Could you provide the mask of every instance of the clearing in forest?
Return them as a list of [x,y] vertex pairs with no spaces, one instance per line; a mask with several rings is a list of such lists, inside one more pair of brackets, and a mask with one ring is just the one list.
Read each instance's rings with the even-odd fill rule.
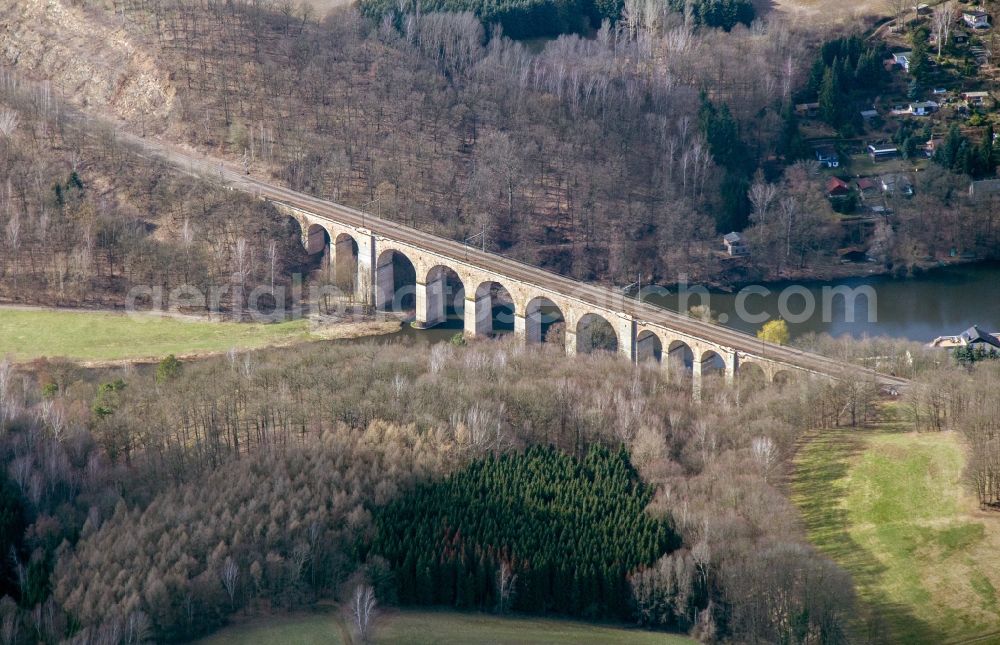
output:
[[995,557],[1000,549],[1000,513],[980,511],[974,497],[963,486],[964,447],[960,436],[950,432],[932,433],[900,432],[884,426],[874,430],[836,430],[820,433],[800,450],[792,483],[793,498],[802,512],[811,542],[853,574],[866,635],[883,642],[928,643],[958,642],[1000,631],[1000,606],[997,595],[1000,573]]
[[782,15],[792,22],[819,28],[844,26],[856,23],[862,24],[871,23],[876,18],[889,14],[889,3],[885,0],[765,0],[755,3],[760,14],[765,14],[770,11]]

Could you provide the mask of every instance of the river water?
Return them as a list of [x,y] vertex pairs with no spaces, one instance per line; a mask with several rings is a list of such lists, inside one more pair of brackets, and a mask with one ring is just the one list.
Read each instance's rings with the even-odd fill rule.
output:
[[[777,317],[784,292],[786,319],[795,320],[794,315],[805,313],[807,301],[815,305],[811,316],[801,321],[789,322],[789,328],[793,337],[812,332],[854,336],[887,336],[927,342],[940,335],[958,334],[976,323],[985,331],[1000,331],[1000,263],[981,263],[942,267],[907,278],[876,276],[828,282],[770,284],[763,286],[770,292],[767,296],[752,294],[745,297],[742,310],[752,314],[765,313],[770,317]],[[737,294],[712,292],[710,296],[710,307],[726,325],[752,333],[757,331],[762,323],[743,320],[737,313]],[[841,296],[828,297],[829,306],[824,307],[824,291],[831,295],[836,287],[847,288],[859,294],[873,294],[870,307],[866,295],[851,298],[854,304],[852,322],[846,298]],[[678,311],[679,292],[675,287],[669,295],[654,294],[643,299]],[[687,301],[689,305],[700,303],[698,297],[692,294]]]
[[[956,334],[975,324],[990,332],[1000,331],[1000,263],[981,263],[943,267],[906,278],[879,276],[846,279],[832,282],[773,283],[762,285],[769,294],[749,293],[743,300],[742,311],[758,316],[758,320],[747,320],[739,315],[738,293],[711,292],[708,296],[708,305],[722,324],[754,334],[763,324],[759,319],[777,317],[783,312],[793,337],[812,332],[854,336],[888,336],[926,343],[938,336]],[[399,332],[365,340],[377,342],[446,342],[462,330],[462,318],[452,315],[446,324],[427,330],[416,330],[405,324]],[[643,300],[676,311],[684,297],[678,287],[666,288],[643,288]],[[838,287],[853,290],[853,322],[847,298],[840,295],[824,298],[824,294]],[[688,306],[701,304],[701,298],[691,286],[685,301]],[[810,300],[814,306],[812,314],[803,320],[797,320]]]

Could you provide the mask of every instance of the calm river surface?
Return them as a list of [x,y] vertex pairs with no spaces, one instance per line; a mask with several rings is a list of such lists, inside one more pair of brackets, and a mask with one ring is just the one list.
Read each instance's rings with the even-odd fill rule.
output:
[[[796,337],[810,332],[855,336],[892,336],[925,343],[940,335],[957,334],[976,323],[985,331],[1000,331],[1000,263],[943,267],[908,278],[877,276],[828,282],[783,283],[762,285],[771,292],[767,295],[750,294],[743,300],[743,310],[752,314],[766,314],[769,318],[778,316],[782,299],[787,313],[800,314],[809,299],[815,304],[815,311],[807,320],[789,323],[791,334]],[[398,342],[402,340],[421,342],[444,342],[462,330],[462,319],[452,316],[447,323],[429,330],[414,330],[406,324],[400,332],[364,340],[379,342]],[[742,320],[737,313],[737,293],[712,292],[709,296],[709,306],[727,326],[754,333],[761,327],[761,322]],[[869,322],[869,306],[864,295],[854,298],[854,322],[850,322],[844,296],[826,297],[831,305],[824,308],[824,290],[841,287],[874,293],[874,322]],[[680,298],[678,288],[665,289],[643,289],[645,301],[677,311]],[[688,307],[699,304],[699,296],[692,292],[687,299]]]
[[[803,311],[807,298],[815,304],[815,312],[806,320],[788,324],[793,337],[813,332],[825,332],[835,336],[891,336],[925,343],[940,335],[957,334],[976,323],[985,331],[1000,331],[1000,263],[942,267],[908,278],[877,276],[829,282],[799,283],[786,293],[786,309],[795,315]],[[728,326],[755,333],[762,323],[744,321],[736,314],[737,294],[711,293],[710,306]],[[773,317],[778,315],[780,295],[790,283],[763,285],[771,292],[768,296],[748,295],[744,302],[744,310],[754,314],[764,312]],[[872,322],[869,322],[869,306],[864,295],[854,299],[854,323],[847,314],[844,297],[827,298],[832,304],[824,312],[822,292],[839,286],[874,293]],[[677,311],[678,296],[675,288],[668,296],[652,295],[648,300]],[[698,297],[693,295],[688,299],[689,305],[698,305]]]

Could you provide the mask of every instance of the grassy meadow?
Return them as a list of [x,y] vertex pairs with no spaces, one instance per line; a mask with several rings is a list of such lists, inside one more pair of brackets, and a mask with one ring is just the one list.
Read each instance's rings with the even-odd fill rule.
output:
[[1000,642],[1000,605],[997,594],[1000,578],[996,555],[1000,550],[1000,515],[981,511],[962,483],[964,452],[960,437],[952,433],[912,433],[886,426],[873,430],[838,430],[821,433],[800,450],[792,483],[793,500],[801,507],[811,542],[853,574],[866,635],[881,640],[910,643],[948,643],[975,639],[979,642]]
[[167,355],[192,356],[223,353],[233,348],[244,350],[325,339],[373,334],[398,329],[398,323],[347,323],[322,330],[312,330],[309,321],[304,319],[272,324],[217,322],[184,319],[153,315],[8,307],[0,307],[0,357],[8,356],[17,362],[42,357],[58,357],[87,362],[158,359]]
[[[470,645],[523,645],[537,644],[572,645],[693,645],[695,641],[683,636],[552,619],[499,617],[481,614],[426,611],[392,611],[379,618],[373,641],[376,645],[424,645],[458,643]],[[340,617],[333,612],[275,619],[229,627],[201,641],[201,645],[261,645],[273,643],[288,645],[336,644],[348,642],[351,637]]]

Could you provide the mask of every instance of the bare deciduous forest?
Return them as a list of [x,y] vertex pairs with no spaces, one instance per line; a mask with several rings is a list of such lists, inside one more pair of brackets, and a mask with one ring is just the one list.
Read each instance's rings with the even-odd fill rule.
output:
[[[309,260],[302,248],[297,226],[254,199],[221,191],[211,185],[181,175],[173,169],[143,157],[115,138],[112,130],[69,111],[53,95],[49,85],[24,82],[13,75],[4,75],[0,160],[4,181],[0,188],[0,229],[4,251],[0,258],[0,297],[9,301],[53,305],[122,307],[130,286],[170,290],[185,284],[209,294],[211,285],[230,285],[236,273],[245,284],[289,284],[291,272],[310,270]],[[228,305],[232,293],[225,293],[222,305]]]
[[[213,629],[235,613],[307,606],[319,598],[351,593],[350,580],[367,579],[389,603],[399,572],[360,544],[371,542],[376,511],[414,488],[459,471],[476,459],[542,445],[583,458],[592,446],[623,447],[653,496],[647,512],[670,523],[683,539],[681,547],[664,553],[656,564],[629,572],[628,614],[641,625],[689,630],[703,640],[796,641],[799,630],[822,632],[825,642],[845,642],[855,632],[851,577],[807,546],[796,511],[781,486],[804,429],[869,423],[878,417],[874,385],[807,381],[766,389],[747,376],[734,389],[709,381],[701,404],[690,400],[687,383],[598,354],[569,360],[497,340],[463,347],[331,345],[243,354],[185,364],[165,362],[160,369],[88,371],[59,360],[0,367],[0,448],[6,468],[0,509],[8,519],[3,547],[12,554],[0,577],[7,595],[0,610],[6,634],[32,634],[47,642],[72,633],[85,642],[103,642],[119,633],[121,642],[186,639]],[[981,386],[969,391],[967,368],[926,366],[904,404],[917,428],[961,430],[969,439],[968,479],[986,506],[997,502],[997,435],[987,401],[997,377],[987,364],[970,374]],[[519,591],[532,598],[528,576]]]
[[[850,243],[850,234],[834,217],[810,150],[802,151],[790,105],[806,82],[820,35],[786,25],[778,17],[731,30],[691,29],[681,14],[652,3],[628,3],[622,21],[604,24],[592,38],[561,36],[534,53],[522,44],[486,30],[472,14],[394,13],[376,25],[347,8],[314,25],[307,17],[272,13],[264,5],[232,3],[225,8],[177,1],[124,12],[128,32],[158,51],[178,90],[169,135],[247,161],[258,172],[271,173],[293,187],[358,206],[378,200],[381,214],[459,240],[488,226],[490,248],[579,278],[632,282],[637,269],[650,279],[671,282],[683,271],[696,279],[720,281],[828,273],[838,246]],[[880,261],[906,268],[951,246],[991,254],[995,214],[968,205],[961,177],[935,167],[919,180],[918,201],[893,203],[898,215],[877,246]],[[718,257],[719,233],[748,228],[754,260],[731,271]],[[957,222],[971,218],[982,225],[964,226]]]
[[[542,444],[583,457],[590,445],[623,446],[654,496],[648,512],[671,521],[685,544],[652,568],[635,573],[630,610],[641,624],[691,628],[704,638],[780,640],[796,615],[837,641],[844,637],[853,596],[849,577],[805,546],[796,512],[778,489],[801,428],[845,422],[845,401],[857,395],[846,387],[813,383],[765,391],[747,381],[740,390],[708,385],[709,406],[693,404],[683,383],[673,384],[658,370],[639,370],[608,356],[559,361],[500,341],[466,347],[313,346],[299,350],[238,355],[160,370],[87,372],[63,362],[38,362],[28,371],[5,365],[2,372],[3,452],[8,468],[5,502],[19,509],[28,530],[7,537],[18,558],[4,566],[5,590],[18,601],[6,600],[2,614],[13,630],[49,640],[71,631],[95,640],[130,629],[161,641],[188,638],[220,624],[230,614],[260,606],[297,607],[338,591],[352,575],[386,576],[384,561],[359,561],[354,541],[372,532],[372,512],[420,482],[433,481],[482,456]],[[788,593],[815,585],[816,594]]]
[[[98,4],[73,9],[76,18],[123,35],[142,56],[144,85],[129,84],[129,67],[105,83],[121,85],[126,100],[86,95],[66,79],[68,72],[26,58],[15,68],[26,77],[49,77],[29,102],[11,75],[4,98],[14,126],[4,140],[5,163],[25,175],[24,158],[48,168],[16,187],[21,193],[0,215],[7,249],[26,244],[58,244],[64,267],[51,269],[48,280],[68,303],[108,298],[72,273],[109,274],[120,258],[100,258],[93,250],[98,231],[83,215],[68,239],[48,235],[39,223],[54,219],[52,190],[82,164],[84,187],[95,183],[105,197],[116,187],[135,198],[131,210],[163,248],[150,261],[157,273],[192,274],[179,250],[192,240],[246,239],[255,263],[266,264],[267,246],[252,227],[218,236],[203,213],[217,211],[229,197],[190,197],[196,192],[154,166],[142,169],[143,192],[127,187],[100,140],[66,132],[65,105],[75,104],[123,118],[139,131],[162,134],[244,163],[250,172],[276,178],[292,187],[378,212],[384,216],[459,240],[487,228],[487,248],[582,279],[614,282],[693,280],[720,284],[797,275],[824,276],[836,271],[836,247],[855,243],[831,211],[815,162],[803,160],[789,106],[808,79],[814,35],[769,18],[728,31],[686,28],[681,15],[636,4],[616,26],[606,24],[591,38],[564,35],[535,52],[498,34],[489,34],[471,14],[403,14],[377,25],[346,7],[317,24],[314,15],[257,3],[182,2],[117,4],[111,13]],[[996,247],[996,211],[969,205],[963,177],[935,165],[917,177],[916,198],[893,203],[894,220],[877,226],[870,255],[900,272],[954,248],[989,257]],[[752,254],[737,264],[720,259],[719,232],[745,229]],[[231,247],[210,251],[213,275],[220,274]],[[282,261],[302,268],[294,248],[281,249]],[[162,94],[155,113],[141,107],[151,94]],[[82,200],[103,217],[104,206],[86,194]],[[129,169],[145,163],[132,157]]]

